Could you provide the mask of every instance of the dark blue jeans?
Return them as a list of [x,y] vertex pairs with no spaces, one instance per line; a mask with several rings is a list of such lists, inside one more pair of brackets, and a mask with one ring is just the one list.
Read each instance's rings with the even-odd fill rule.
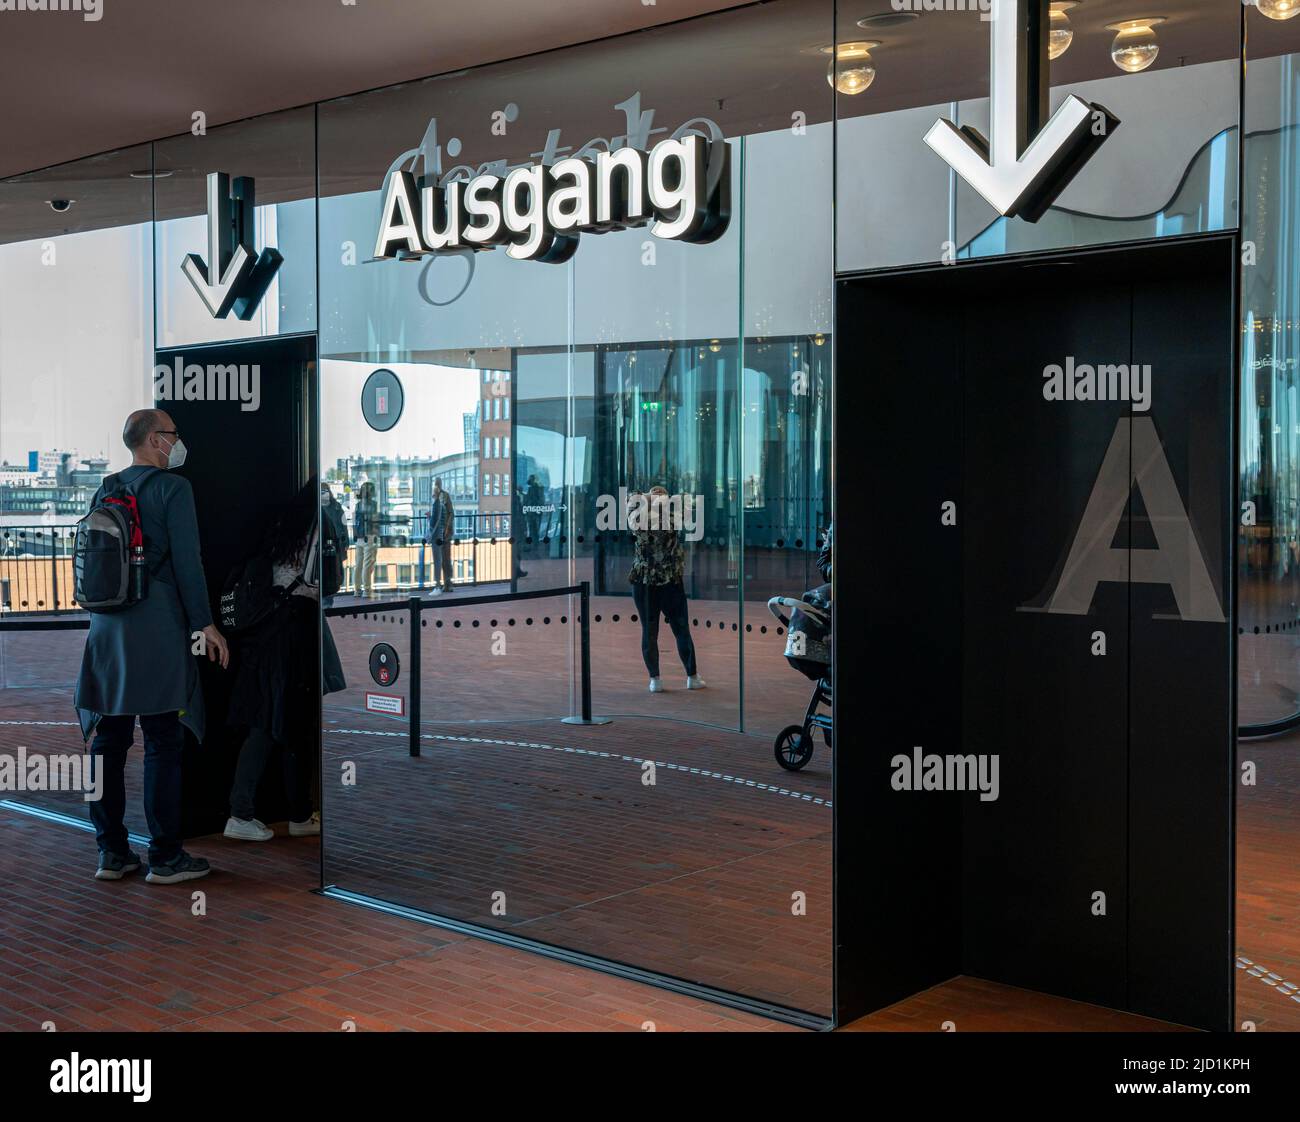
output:
[[[139,716],[144,743],[144,808],[151,835],[148,857],[149,866],[170,864],[182,851],[181,817],[183,731],[177,712]],[[103,767],[102,799],[88,804],[100,851],[121,855],[129,851],[128,833],[124,825],[125,801],[124,771],[127,754],[133,742],[136,717],[131,715],[104,715],[98,722],[90,749],[93,773]]]

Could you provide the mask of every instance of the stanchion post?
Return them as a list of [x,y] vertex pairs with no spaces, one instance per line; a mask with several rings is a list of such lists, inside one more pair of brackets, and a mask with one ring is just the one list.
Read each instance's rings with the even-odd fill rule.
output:
[[590,636],[590,582],[584,581],[578,586],[580,598],[579,619],[580,651],[580,715],[563,718],[561,723],[588,725],[610,724],[612,718],[592,716],[592,706]]
[[592,722],[590,650],[590,586],[588,581],[581,581],[580,588],[581,621],[580,627],[581,669],[581,715],[585,724]]
[[420,757],[421,721],[420,708],[422,679],[421,668],[421,616],[422,604],[419,596],[411,596],[409,600],[409,641],[408,662],[410,678],[408,685],[409,704],[408,709],[409,753],[410,757]]
[[51,597],[50,604],[51,610],[59,609],[58,566],[57,529],[51,529],[50,540],[51,574]]

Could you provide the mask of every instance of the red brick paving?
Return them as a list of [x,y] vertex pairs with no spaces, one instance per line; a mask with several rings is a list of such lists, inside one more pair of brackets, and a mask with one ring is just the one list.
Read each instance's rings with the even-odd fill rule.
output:
[[[737,611],[701,605],[696,636],[709,690],[681,690],[675,652],[664,650],[666,694],[645,693],[637,626],[625,616],[630,599],[593,604],[594,668],[614,724],[587,728],[562,725],[555,718],[573,712],[568,667],[573,656],[572,606],[568,598],[430,611],[423,632],[423,710],[427,734],[507,741],[509,745],[426,739],[421,760],[408,757],[404,723],[364,712],[366,654],[375,642],[391,641],[403,655],[404,672],[391,692],[405,694],[410,684],[406,612],[331,619],[351,685],[327,700],[324,757],[327,881],[355,891],[828,1016],[831,1006],[830,756],[823,746],[806,770],[793,777],[776,766],[767,734],[746,735],[701,725],[698,721],[738,721],[739,690],[722,671],[735,665],[741,630]],[[72,721],[66,688],[0,690],[0,719]],[[789,721],[801,715],[812,685],[784,665],[780,636],[750,633],[776,654],[768,706],[792,683]],[[65,642],[34,665],[37,647],[25,649],[28,680],[70,681],[79,647]],[[77,729],[69,725],[15,727],[29,748],[76,750]],[[128,826],[144,834],[137,751],[128,770]],[[81,817],[85,809],[76,795],[27,796]],[[344,760],[358,765],[358,785],[346,788],[336,781]],[[644,786],[639,758],[659,764],[654,786]],[[492,915],[493,893],[505,892],[506,915]],[[493,631],[505,636],[506,655],[492,655]],[[530,741],[593,754],[519,746]],[[792,911],[796,892],[806,899],[805,915]],[[344,729],[399,736],[359,736]]]
[[[1300,742],[1300,732],[1238,744],[1238,762],[1254,761],[1258,778],[1255,786],[1237,786],[1237,868],[1236,935],[1238,953],[1300,988]],[[1284,995],[1275,979],[1262,980],[1241,969],[1236,972],[1236,1022],[1253,1021],[1257,1030],[1300,1031],[1300,1002]]]
[[[365,682],[357,669],[370,645],[384,638],[405,652],[406,616],[333,621],[353,687],[329,700],[326,743],[327,776],[341,758],[358,759],[364,784],[355,790],[325,789],[331,834],[327,877],[350,888],[788,1004],[823,1011],[829,1003],[829,810],[780,795],[662,768],[655,789],[642,787],[638,765],[618,760],[515,747],[426,740],[423,760],[407,760],[404,739],[342,735],[340,728],[402,733],[405,725],[362,713]],[[592,729],[560,725],[551,719],[572,711],[573,633],[558,617],[574,611],[567,600],[511,604],[512,611],[448,607],[431,614],[423,635],[425,732],[582,748],[700,767],[829,798],[829,753],[821,743],[808,770],[789,777],[771,761],[769,732],[801,715],[809,689],[780,659],[782,637],[759,633],[760,607],[692,605],[706,691],[647,695],[628,600],[594,601],[592,632],[597,712],[620,714],[614,725]],[[1242,745],[1241,757],[1260,763],[1260,785],[1238,792],[1238,945],[1240,952],[1287,981],[1300,981],[1300,883],[1295,860],[1300,822],[1300,736]],[[80,634],[0,635],[0,720],[71,722],[70,687],[80,657]],[[1242,971],[1237,974],[1238,1018],[1265,1028],[1300,1029],[1300,1003]],[[957,1002],[1007,1024],[1032,1021],[1035,1007],[986,993],[938,989],[875,1016],[906,1017],[913,1001],[929,1018],[933,1002]],[[0,745],[68,750],[79,745],[75,727],[23,725],[0,728]],[[742,705],[734,668],[740,642],[746,651],[745,725],[762,733],[747,736],[690,722],[740,723]],[[132,755],[129,826],[144,831],[138,800],[138,753]],[[75,795],[26,795],[25,799],[83,814]],[[486,908],[492,890],[507,892],[508,915],[494,918]],[[809,892],[809,916],[789,915],[789,892]],[[662,659],[671,686],[679,669],[665,628]],[[491,631],[505,633],[508,654],[490,655]],[[68,843],[84,861],[91,839],[75,833]]]
[[958,977],[844,1026],[843,1031],[861,1032],[1010,1031],[1047,1032],[1099,1031],[1152,1032],[1193,1030],[1111,1009],[970,977]]
[[[500,1029],[641,1031],[647,1021],[658,1030],[782,1030],[790,1027],[736,1011],[313,895],[319,847],[315,839],[280,839],[259,846],[202,838],[192,848],[219,867],[208,879],[179,886],[150,886],[137,876],[113,883],[93,880],[93,846],[82,832],[0,809],[0,939],[7,950],[0,971],[0,1029],[36,1031],[48,1020],[58,1029],[339,1030],[349,1020],[360,1030]],[[191,915],[191,892],[206,894],[206,915]]]

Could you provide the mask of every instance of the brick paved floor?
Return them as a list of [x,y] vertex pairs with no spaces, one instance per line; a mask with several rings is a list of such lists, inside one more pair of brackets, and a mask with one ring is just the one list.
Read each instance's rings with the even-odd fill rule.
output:
[[1047,1032],[1095,1031],[1153,1032],[1166,1031],[1191,1031],[1170,1024],[1114,1010],[974,978],[958,977],[844,1026],[843,1031],[859,1032],[1010,1031]]
[[1242,742],[1238,747],[1238,762],[1253,761],[1257,770],[1257,785],[1237,787],[1237,862],[1236,937],[1239,964],[1246,958],[1252,965],[1236,971],[1236,1011],[1238,1023],[1252,1021],[1258,1030],[1300,1031],[1300,1001],[1291,995],[1300,995],[1300,732],[1280,737]]
[[[338,1030],[349,1020],[362,1030],[500,1029],[573,1030],[674,1030],[785,1030],[786,1025],[321,897],[307,890],[316,880],[319,845],[315,839],[279,838],[263,845],[236,844],[214,836],[192,844],[219,867],[208,879],[180,886],[150,886],[137,876],[114,883],[93,880],[93,845],[81,831],[0,809],[0,940],[6,948],[0,972],[0,1029],[36,1031],[49,1021],[59,1030],[144,1029]],[[193,915],[191,892],[204,892],[206,915]]]
[[[573,608],[567,600],[526,602],[512,612],[448,606],[430,614],[422,633],[424,756],[408,759],[402,723],[364,712],[365,654],[381,638],[406,653],[406,613],[332,620],[351,686],[328,700],[325,745],[326,777],[349,759],[358,765],[357,787],[326,783],[328,879],[350,888],[813,1011],[829,1008],[830,753],[820,742],[810,767],[793,777],[777,770],[770,751],[770,731],[802,714],[810,686],[785,666],[774,626],[764,636],[757,606],[692,605],[695,635],[708,691],[681,690],[668,631],[661,637],[668,694],[645,693],[637,625],[626,616],[630,600],[594,601],[592,631],[596,711],[616,715],[613,725],[584,729],[557,723],[572,708]],[[1238,1017],[1261,1028],[1300,1028],[1300,1003],[1288,997],[1300,979],[1300,846],[1300,736],[1243,745],[1240,755],[1261,765],[1259,785],[1238,791],[1238,949],[1257,969],[1238,974]],[[81,634],[0,634],[0,746],[67,751],[79,746],[70,707],[70,687],[80,658]],[[137,751],[128,772],[131,829],[143,832]],[[85,806],[70,794],[23,797],[81,815]],[[740,643],[746,650],[744,702],[734,668]],[[655,786],[642,785],[641,759],[658,762]],[[806,893],[808,915],[790,915],[793,892]],[[697,721],[738,725],[743,710],[747,733],[707,727]],[[494,892],[505,893],[505,915],[492,914]],[[492,653],[493,632],[505,636],[505,655]],[[70,842],[79,855],[89,851],[89,837]],[[406,696],[409,673],[390,691]]]
[[[365,712],[368,651],[380,640],[394,644],[408,669],[389,692],[409,698],[409,619],[405,611],[331,619],[350,687],[327,700],[323,766],[328,881],[341,887],[827,1016],[831,1006],[830,754],[822,745],[807,769],[793,777],[775,765],[770,735],[713,728],[699,722],[739,723],[739,692],[734,676],[742,623],[736,607],[700,606],[695,634],[709,689],[686,692],[668,639],[663,646],[668,693],[647,694],[637,625],[627,618],[628,599],[593,604],[593,662],[601,712],[619,714],[611,725],[574,728],[556,719],[573,711],[569,669],[574,656],[572,606],[568,597],[484,608],[444,607],[430,614],[422,631],[424,755],[410,760],[404,722]],[[61,636],[48,649],[24,635],[11,642],[6,663],[23,682],[54,682],[0,690],[0,719],[31,748],[69,751],[78,745],[67,690],[79,655],[80,636]],[[771,652],[767,688],[753,691],[774,713],[784,689],[791,700],[776,724],[800,718],[812,686],[782,661],[783,640],[770,617],[751,632],[758,651]],[[139,803],[140,753],[135,752],[128,768],[128,826],[146,832]],[[74,793],[27,798],[81,816],[85,808]],[[356,785],[337,782],[347,763],[356,764]],[[644,783],[646,760],[655,763],[654,784]],[[802,894],[804,914],[794,914],[795,894]]]
[[[59,1030],[338,1031],[349,1021],[362,1031],[409,1030],[646,1031],[797,1031],[783,1024],[310,894],[319,850],[316,840],[279,837],[272,844],[239,846],[216,837],[198,840],[193,848],[217,861],[220,869],[207,879],[181,887],[148,886],[138,877],[111,884],[93,881],[85,839],[78,831],[0,809],[0,936],[7,950],[0,972],[0,1031],[36,1031],[48,1022]],[[1155,1030],[1172,1027],[1071,1001],[973,979],[958,978],[849,1025],[848,1031],[940,1031],[947,1020],[959,1031]],[[204,891],[206,915],[193,915],[191,892]],[[51,878],[50,869],[68,870],[65,877]]]

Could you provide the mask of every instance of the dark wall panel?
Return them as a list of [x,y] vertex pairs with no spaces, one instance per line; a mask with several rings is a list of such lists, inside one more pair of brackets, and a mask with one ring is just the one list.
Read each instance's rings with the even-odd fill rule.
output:
[[[1123,585],[1104,585],[1086,616],[1047,610],[1116,424],[1127,412],[1122,402],[1046,400],[1044,368],[1126,359],[1129,339],[1128,285],[1080,278],[1084,265],[1058,264],[973,269],[948,284],[962,310],[967,479],[964,649],[964,751],[999,757],[1000,793],[995,801],[963,797],[963,879],[964,971],[1103,1004],[1123,1005],[1126,883],[1127,595]],[[1106,893],[1105,914],[1094,914],[1093,893]],[[1122,524],[1111,545],[1126,549],[1127,531]],[[1104,637],[1105,655],[1092,654],[1099,631]]]
[[957,336],[934,332],[934,310],[900,290],[841,285],[836,324],[834,682],[837,735],[835,747],[836,1009],[840,1023],[954,976],[959,970],[960,807],[957,796],[942,792],[895,792],[890,785],[893,756],[957,743],[960,736],[961,525],[941,526],[940,503],[962,500],[960,408],[956,387]]
[[[837,677],[837,962],[840,1012],[878,1006],[958,971],[1210,1028],[1228,1027],[1231,996],[1233,659],[1231,602],[1234,243],[1222,238],[904,273],[841,281],[837,314],[837,559],[836,606]],[[975,792],[895,792],[888,760],[918,744],[928,752],[999,757],[999,798],[983,802]],[[1047,400],[1044,369],[1077,364],[1152,367],[1150,410],[1125,400]],[[864,638],[878,658],[866,683],[844,661]],[[940,527],[939,502],[958,502],[958,527]],[[1209,574],[1197,593],[1191,571],[1197,565]],[[1181,609],[1165,572],[1184,592]]]
[[[159,351],[155,363],[171,365],[178,356],[184,364],[242,364],[259,366],[260,404],[256,410],[242,410],[239,401],[157,401],[172,417],[187,446],[187,461],[178,472],[190,481],[195,496],[204,569],[214,613],[221,587],[233,567],[256,548],[276,508],[293,497],[309,471],[311,417],[309,368],[314,361],[314,337]],[[188,744],[184,762],[184,833],[191,837],[223,829],[228,812],[229,788],[243,733],[225,725],[233,674],[204,660],[199,663],[207,716],[207,732],[204,745]],[[270,791],[263,813],[274,822],[281,808],[275,781],[279,767],[267,768]]]
[[[1235,534],[1233,487],[1235,455],[1231,370],[1234,318],[1231,287],[1236,258],[1232,242],[1221,241],[1169,256],[1170,272],[1139,270],[1133,280],[1133,358],[1152,366],[1153,394],[1152,419],[1195,534],[1187,556],[1209,574],[1221,621],[1184,619],[1168,586],[1133,583],[1129,788],[1130,792],[1130,1008],[1147,1015],[1215,1029],[1232,1025],[1232,827],[1235,636],[1228,621],[1232,575],[1229,545]],[[1195,980],[1195,984],[1171,984],[1171,979]]]

